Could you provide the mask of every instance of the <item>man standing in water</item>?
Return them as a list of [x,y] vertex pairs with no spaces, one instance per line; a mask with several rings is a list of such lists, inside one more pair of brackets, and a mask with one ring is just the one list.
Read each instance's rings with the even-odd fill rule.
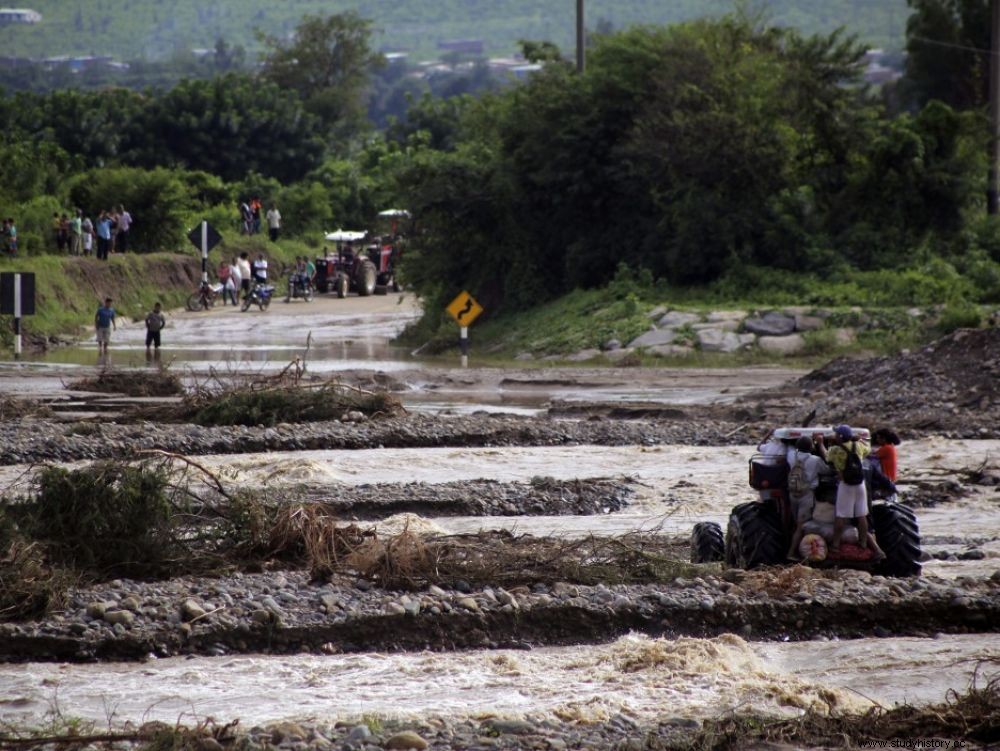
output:
[[98,345],[99,356],[106,358],[112,329],[116,330],[116,312],[112,306],[112,299],[109,297],[104,300],[104,304],[98,309],[95,315],[95,325],[96,337]]
[[152,311],[146,317],[145,322],[147,331],[145,343],[147,359],[150,357],[150,349],[151,345],[155,346],[156,357],[159,358],[159,352],[161,344],[161,332],[165,325],[165,317],[162,312],[161,303],[156,301]]

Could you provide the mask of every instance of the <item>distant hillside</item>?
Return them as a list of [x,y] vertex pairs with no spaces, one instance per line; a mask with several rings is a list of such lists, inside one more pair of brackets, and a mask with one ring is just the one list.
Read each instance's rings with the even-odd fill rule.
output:
[[[110,55],[118,59],[161,59],[176,50],[213,46],[217,38],[255,50],[254,28],[278,34],[292,30],[303,14],[329,13],[356,7],[381,30],[375,42],[384,50],[409,50],[419,59],[438,56],[437,43],[447,40],[482,39],[486,54],[510,54],[520,38],[553,40],[567,51],[573,46],[574,0],[372,0],[362,4],[342,0],[217,0],[209,4],[198,0],[26,0],[15,5],[36,10],[44,16],[41,24],[0,26],[0,48],[4,57],[47,57],[65,55]],[[843,24],[871,45],[899,50],[908,13],[905,0],[758,0],[747,5],[761,9],[773,23],[795,26],[809,32],[829,31]],[[725,13],[735,8],[732,0],[587,0],[588,28],[593,28],[603,19],[618,28],[639,23],[660,24]]]

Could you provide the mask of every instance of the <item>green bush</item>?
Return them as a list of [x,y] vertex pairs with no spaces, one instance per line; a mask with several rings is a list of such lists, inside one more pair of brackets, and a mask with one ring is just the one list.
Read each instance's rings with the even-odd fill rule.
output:
[[943,336],[960,328],[978,328],[982,321],[981,311],[974,305],[966,303],[954,303],[945,307],[941,314],[936,327]]
[[163,169],[148,170],[121,167],[93,170],[72,179],[69,194],[73,205],[82,209],[95,221],[99,212],[123,204],[134,219],[129,234],[129,249],[136,252],[175,251],[190,244],[184,236],[188,228],[187,221],[193,203],[184,184],[174,171]]
[[965,276],[977,289],[976,299],[984,303],[993,303],[1000,302],[1000,263],[992,259],[982,249],[976,249],[959,261],[960,267],[963,271]]
[[174,510],[168,497],[168,478],[165,470],[151,465],[105,461],[75,470],[47,466],[37,475],[38,491],[28,529],[30,538],[46,543],[51,560],[70,567],[106,575],[144,576],[157,573],[176,555],[177,545],[174,526]]
[[359,411],[367,415],[398,413],[401,407],[397,398],[386,392],[362,392],[335,384],[329,384],[317,389],[282,387],[254,389],[238,388],[212,396],[202,403],[193,404],[193,421],[202,425],[273,425],[284,422],[302,422],[340,419],[347,411]]
[[54,196],[39,196],[11,209],[7,209],[7,215],[14,217],[18,233],[18,255],[37,255],[55,251],[55,243],[52,227],[52,214],[61,214],[67,211]]
[[834,352],[838,347],[836,332],[832,329],[819,329],[814,331],[806,332],[803,336],[805,343],[802,354],[806,356],[827,356]]
[[[321,238],[325,231],[336,229],[333,225],[334,219],[327,189],[318,182],[302,182],[291,185],[282,191],[276,203],[282,216],[282,235],[306,236],[313,235]],[[266,219],[262,219],[262,232],[266,232]],[[270,208],[271,204],[267,203],[264,207],[264,214]]]

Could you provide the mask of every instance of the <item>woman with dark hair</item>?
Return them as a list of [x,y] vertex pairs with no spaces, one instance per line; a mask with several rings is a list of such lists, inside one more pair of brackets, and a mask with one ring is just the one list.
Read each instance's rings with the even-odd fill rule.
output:
[[875,447],[871,454],[872,458],[878,461],[881,471],[890,481],[895,482],[897,478],[897,453],[896,448],[901,442],[897,434],[888,428],[879,428],[872,433],[872,442]]

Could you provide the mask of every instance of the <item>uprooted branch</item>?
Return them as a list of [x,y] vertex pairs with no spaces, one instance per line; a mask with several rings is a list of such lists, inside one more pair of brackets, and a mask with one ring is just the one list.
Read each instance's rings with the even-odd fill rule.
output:
[[401,533],[383,538],[376,535],[368,536],[345,556],[322,556],[322,548],[310,550],[310,563],[314,576],[319,577],[332,571],[354,572],[387,588],[418,589],[431,584],[450,586],[460,581],[476,585],[512,586],[544,582],[567,581],[581,584],[654,582],[670,580],[679,575],[690,575],[690,566],[680,561],[665,539],[656,535],[632,533],[616,537],[589,537],[578,540],[517,536],[504,531],[424,538],[405,528]]

